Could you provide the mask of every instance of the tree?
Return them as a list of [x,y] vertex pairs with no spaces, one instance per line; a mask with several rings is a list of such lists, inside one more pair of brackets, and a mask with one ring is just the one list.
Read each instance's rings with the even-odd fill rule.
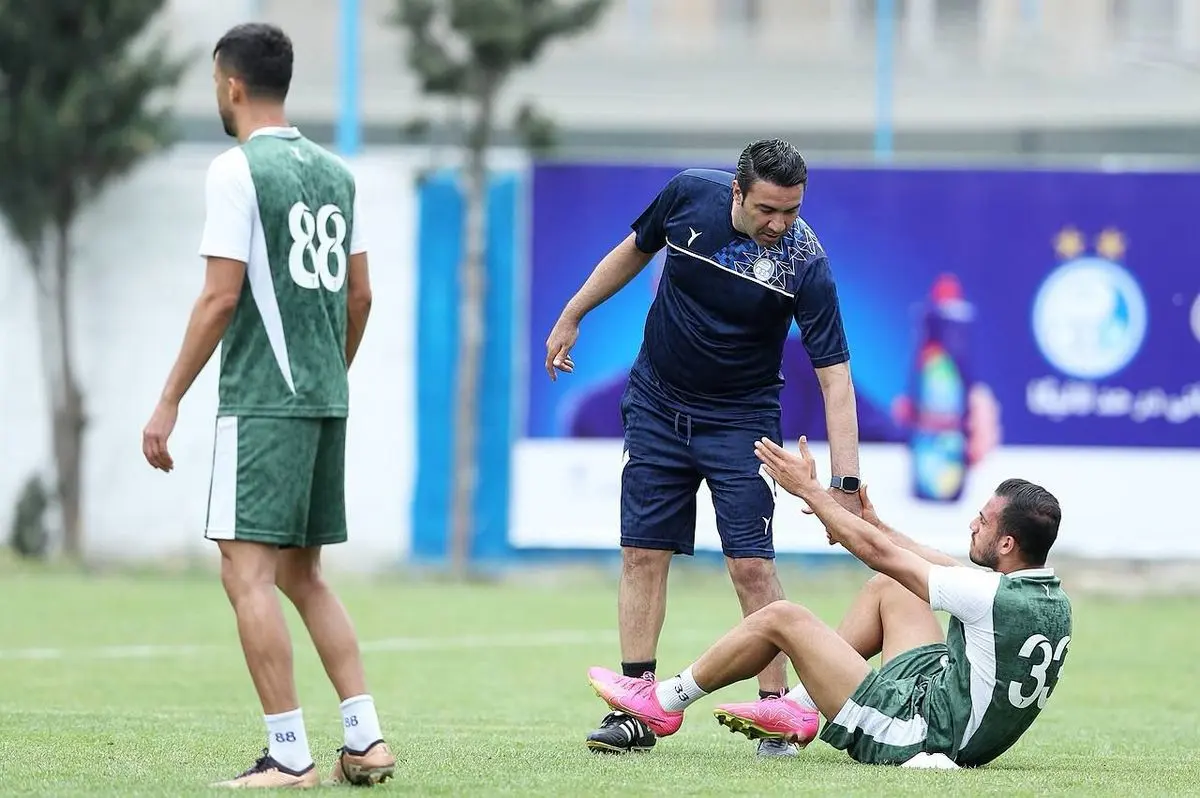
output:
[[82,554],[82,455],[86,420],[83,394],[76,371],[72,337],[71,293],[72,231],[78,215],[113,180],[174,140],[171,110],[150,105],[158,91],[176,86],[185,64],[168,56],[165,40],[143,41],[143,32],[165,5],[167,0],[0,0],[0,185],[0,215],[24,254],[36,285],[38,332],[51,415],[51,438],[56,479],[53,492],[62,515],[64,555],[76,559]]
[[[534,62],[551,41],[579,34],[594,25],[607,5],[607,0],[397,0],[392,22],[401,26],[407,35],[407,60],[424,93],[448,99],[464,107],[467,116],[462,144],[464,152],[463,193],[465,205],[460,283],[458,378],[455,411],[453,488],[451,492],[451,560],[454,570],[461,575],[467,568],[474,529],[473,511],[478,478],[476,452],[481,356],[485,333],[484,324],[486,207],[487,187],[486,154],[497,126],[497,99],[513,72]],[[513,125],[528,148],[543,149],[552,143],[553,126],[533,105],[526,103],[518,111]]]

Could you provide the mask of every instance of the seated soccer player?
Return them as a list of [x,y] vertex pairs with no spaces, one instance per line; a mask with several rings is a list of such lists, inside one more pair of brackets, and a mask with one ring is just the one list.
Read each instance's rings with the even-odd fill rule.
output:
[[[801,605],[779,600],[745,619],[677,677],[663,681],[628,678],[601,668],[589,669],[589,682],[610,707],[639,718],[660,736],[678,731],[686,708],[702,696],[755,675],[781,651],[789,657],[802,683],[785,697],[770,701],[718,706],[714,713],[721,723],[752,738],[785,739],[804,746],[817,737],[820,713],[827,720],[820,738],[863,764],[903,764],[920,755],[942,755],[961,767],[988,764],[1014,744],[1037,717],[1057,683],[1071,635],[1071,604],[1046,560],[1062,517],[1057,499],[1042,487],[1017,478],[1004,481],[971,522],[970,560],[984,569],[970,568],[941,553],[922,546],[882,523],[862,487],[862,519],[835,503],[816,477],[816,466],[802,436],[799,457],[764,439],[755,444],[759,460],[780,486],[807,502],[823,523],[829,536],[878,573],[859,594],[836,633]],[[932,611],[945,610],[952,616],[946,636]],[[867,660],[882,653],[882,667],[876,671]]]

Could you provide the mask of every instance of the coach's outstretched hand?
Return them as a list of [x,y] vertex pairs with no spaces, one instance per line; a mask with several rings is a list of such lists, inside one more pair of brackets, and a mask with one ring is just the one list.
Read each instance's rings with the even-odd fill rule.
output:
[[867,493],[867,486],[864,482],[858,491],[858,495],[862,505],[862,518],[877,528],[884,529],[886,525],[881,520],[878,514],[870,500]]

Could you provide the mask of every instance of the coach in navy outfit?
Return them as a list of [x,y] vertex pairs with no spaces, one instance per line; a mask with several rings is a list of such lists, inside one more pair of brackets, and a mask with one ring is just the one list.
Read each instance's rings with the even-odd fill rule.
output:
[[[741,153],[736,173],[692,168],[673,177],[632,225],[632,232],[600,262],[578,293],[568,303],[547,339],[546,367],[551,379],[575,369],[570,355],[582,318],[634,278],[660,249],[667,248],[663,276],[646,319],[643,342],[621,400],[624,447],[621,498],[622,571],[618,607],[623,671],[635,677],[655,671],[657,643],[665,617],[667,574],[673,554],[693,554],[699,484],[704,479],[711,490],[722,547],[744,615],[784,597],[774,568],[773,525],[776,486],[760,469],[753,443],[763,436],[782,444],[780,402],[784,345],[794,319],[820,385],[831,452],[832,494],[844,505],[858,513],[858,422],[849,366],[850,355],[830,263],[813,230],[798,216],[808,172],[801,154],[786,141],[766,140],[753,143]],[[587,740],[593,750],[620,752],[654,746],[654,734],[638,720],[612,712]],[[766,701],[786,691],[786,661],[780,656],[759,676],[760,696]],[[763,740],[758,751],[766,756],[795,754],[789,743]]]

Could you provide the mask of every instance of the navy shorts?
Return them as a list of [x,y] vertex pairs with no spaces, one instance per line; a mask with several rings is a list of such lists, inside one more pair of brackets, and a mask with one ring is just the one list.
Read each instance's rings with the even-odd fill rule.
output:
[[782,444],[779,412],[765,413],[719,421],[702,420],[671,407],[630,382],[622,399],[621,410],[624,429],[624,446],[621,485],[621,546],[665,550],[687,555],[694,553],[698,487],[704,479],[712,496],[723,553],[730,558],[774,558],[773,525],[776,487],[762,469],[754,451],[754,442],[764,436]]

